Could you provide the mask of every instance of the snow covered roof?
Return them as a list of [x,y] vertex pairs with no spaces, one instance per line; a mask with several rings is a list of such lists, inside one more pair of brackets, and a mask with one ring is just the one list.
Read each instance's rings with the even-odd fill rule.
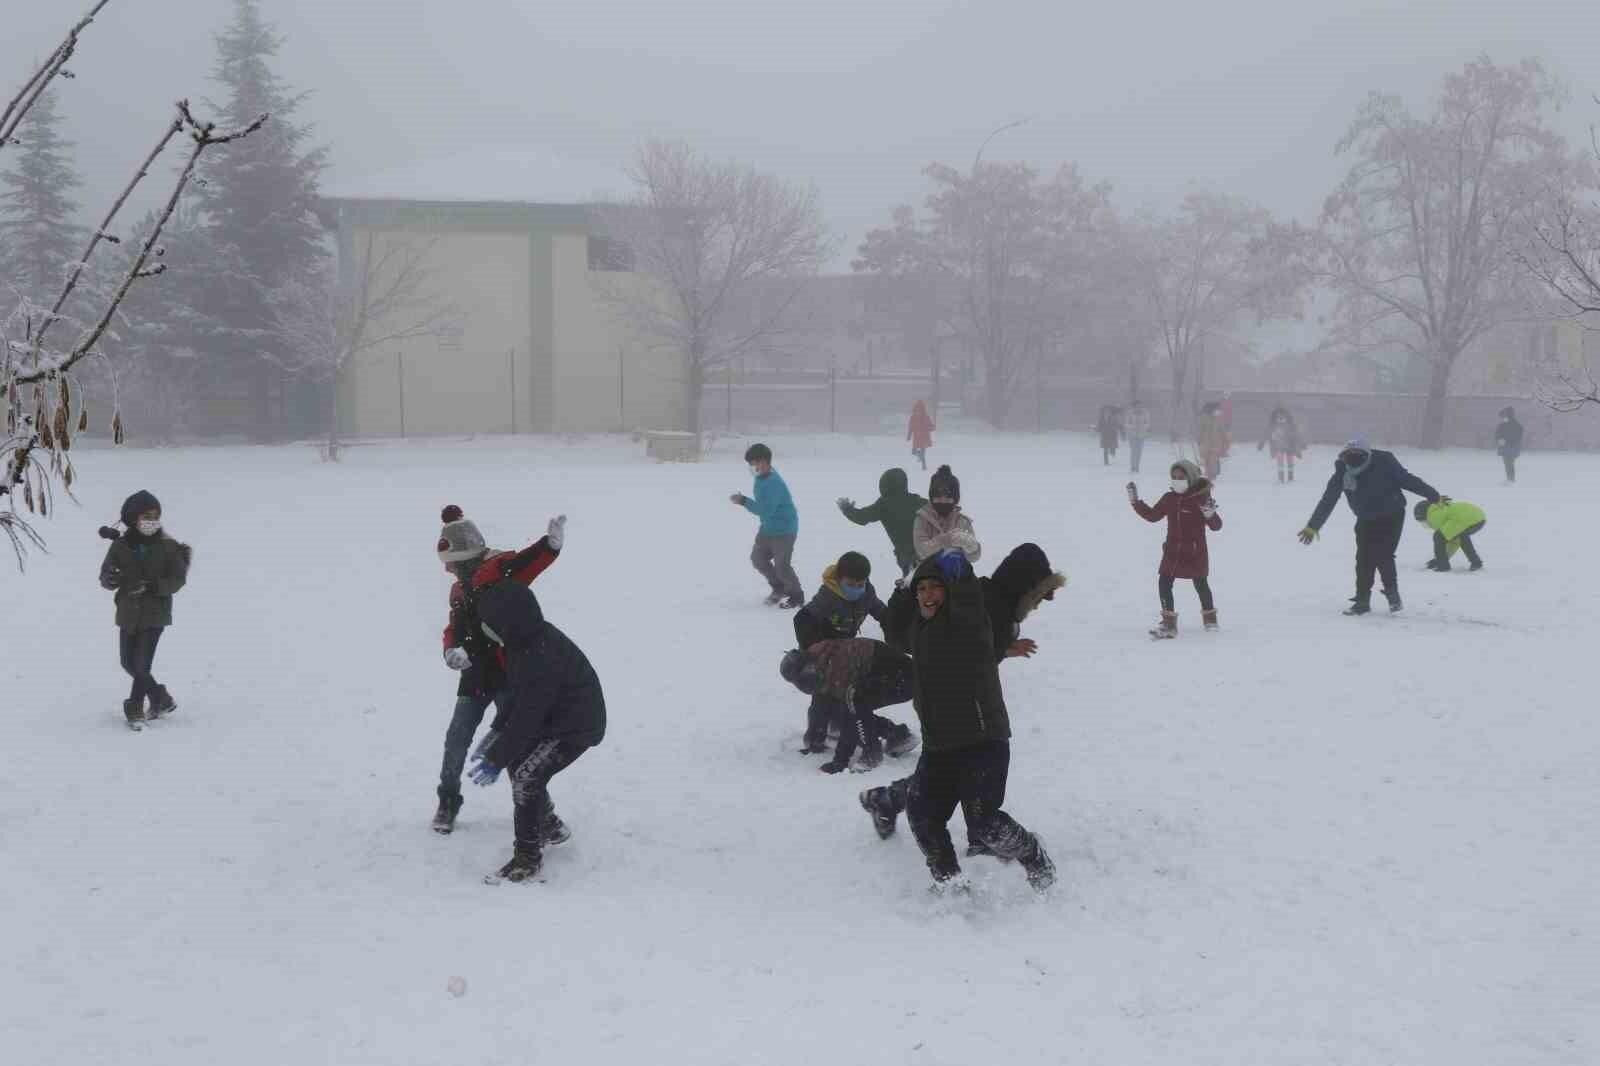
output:
[[594,163],[577,162],[533,146],[482,146],[448,156],[437,157],[362,176],[337,176],[323,183],[322,196],[333,200],[421,201],[440,203],[587,204],[625,197],[627,180],[621,170]]

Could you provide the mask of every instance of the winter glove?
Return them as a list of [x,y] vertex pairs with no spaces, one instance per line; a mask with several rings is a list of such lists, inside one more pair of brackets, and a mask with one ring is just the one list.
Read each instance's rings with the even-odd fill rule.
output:
[[498,778],[501,768],[490,763],[481,756],[475,756],[471,766],[468,771],[468,775],[472,782],[480,787],[486,787],[492,785]]
[[470,656],[464,648],[458,647],[452,647],[444,651],[444,662],[452,670],[461,671],[465,670],[471,665]]
[[1127,495],[1131,503],[1138,503],[1138,491],[1135,483],[1130,481],[1126,486]]
[[819,770],[824,773],[830,774],[837,774],[847,769],[849,765],[847,761],[842,761],[836,758],[819,765]]
[[1318,530],[1308,526],[1299,531],[1298,538],[1303,545],[1311,545],[1319,536]]
[[1209,520],[1217,514],[1217,507],[1215,501],[1209,498],[1201,504],[1200,509],[1203,517]]
[[565,531],[567,520],[566,515],[559,515],[549,521],[547,529],[547,540],[551,549],[556,552],[560,552],[563,548]]
[[959,549],[951,548],[939,553],[937,564],[939,571],[947,583],[954,583],[965,577],[971,576],[972,570],[965,553]]
[[109,541],[115,541],[121,538],[121,534],[116,528],[109,526],[103,526],[98,528],[98,536]]
[[836,500],[836,504],[842,513],[846,513],[855,507],[854,502],[848,498],[841,497]]
[[747,497],[740,493],[736,493],[729,497],[730,501],[736,505],[741,507],[747,504]]

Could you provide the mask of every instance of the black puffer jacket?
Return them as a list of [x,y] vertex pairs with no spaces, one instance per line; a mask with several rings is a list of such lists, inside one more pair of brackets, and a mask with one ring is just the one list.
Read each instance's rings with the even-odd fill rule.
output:
[[993,632],[980,580],[972,575],[948,585],[945,604],[931,620],[921,618],[914,592],[917,583],[928,576],[943,581],[934,557],[919,567],[906,587],[896,592],[889,605],[885,633],[889,645],[912,656],[914,673],[913,703],[921,725],[924,749],[930,752],[947,751],[1010,737],[1009,719],[1000,684]]
[[993,633],[994,650],[998,662],[1003,660],[1009,647],[1020,635],[1021,624],[1043,600],[1050,597],[1066,583],[1065,577],[1053,571],[1046,553],[1037,544],[1025,543],[1012,550],[991,577],[980,579]]
[[601,743],[606,730],[606,709],[599,679],[583,652],[561,631],[545,620],[532,589],[514,582],[499,582],[482,591],[477,601],[479,619],[487,635],[504,645],[507,661],[507,700],[499,710],[492,728],[500,735],[484,755],[490,764],[501,767],[516,766],[540,740],[559,739],[590,746]]

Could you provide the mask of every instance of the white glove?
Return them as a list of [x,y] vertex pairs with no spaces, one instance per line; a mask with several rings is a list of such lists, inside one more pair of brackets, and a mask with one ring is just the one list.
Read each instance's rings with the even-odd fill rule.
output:
[[463,647],[453,647],[445,650],[444,659],[447,666],[452,670],[461,671],[466,669],[471,665],[469,653]]
[[1200,509],[1203,516],[1207,519],[1214,517],[1217,513],[1217,507],[1214,501],[1209,499],[1202,504]]
[[1138,491],[1136,486],[1133,482],[1129,482],[1126,487],[1127,494],[1130,502],[1138,502]]
[[547,539],[552,550],[559,552],[563,547],[567,519],[565,515],[560,515],[550,520],[547,527]]

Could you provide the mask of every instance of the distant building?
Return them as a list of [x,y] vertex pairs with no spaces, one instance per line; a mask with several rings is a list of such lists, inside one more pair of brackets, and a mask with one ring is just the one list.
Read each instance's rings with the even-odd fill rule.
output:
[[[570,173],[551,183],[547,167],[525,153],[479,153],[440,165],[428,165],[344,186],[325,200],[326,214],[336,227],[341,271],[357,270],[368,237],[379,247],[402,241],[425,249],[429,282],[457,314],[458,327],[439,335],[394,342],[367,353],[341,375],[338,400],[341,432],[352,435],[417,435],[486,432],[587,432],[679,427],[685,423],[682,356],[651,348],[626,327],[605,298],[603,286],[643,283],[628,271],[629,256],[600,235],[594,213],[582,200],[604,191],[595,185],[576,195]],[[550,187],[567,196],[567,202],[542,202],[506,195],[520,188],[536,195]],[[451,179],[480,199],[451,199]]]

